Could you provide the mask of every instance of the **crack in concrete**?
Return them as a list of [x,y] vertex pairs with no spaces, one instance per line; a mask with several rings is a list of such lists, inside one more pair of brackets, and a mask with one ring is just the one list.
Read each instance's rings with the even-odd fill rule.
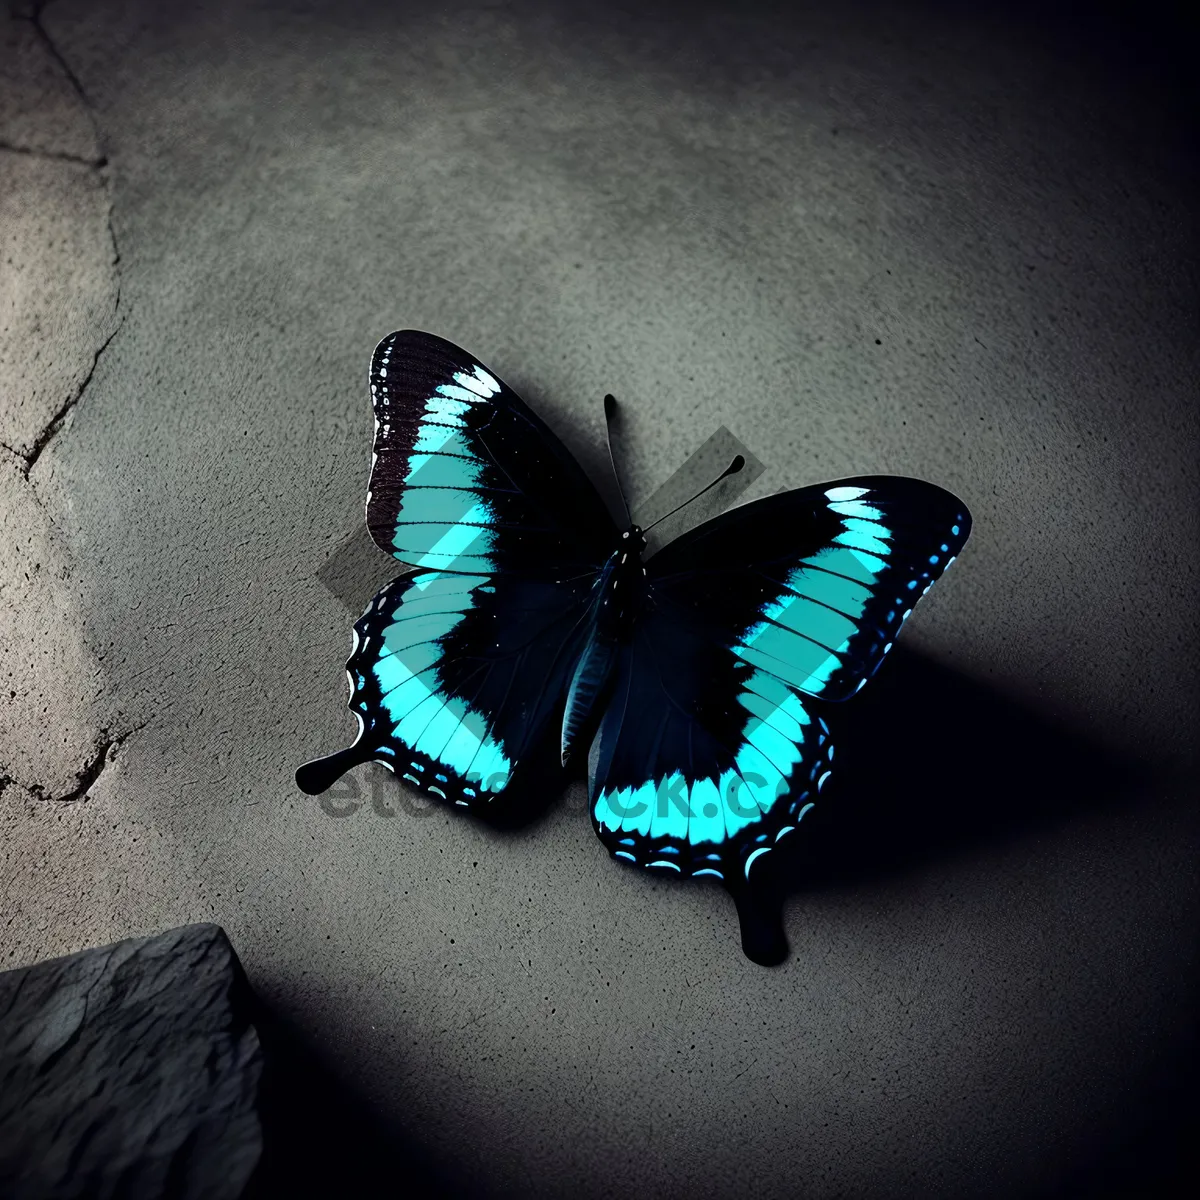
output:
[[19,145],[0,139],[0,151],[33,157],[65,162],[97,169],[102,168],[107,165],[107,158],[103,155],[93,158],[77,155],[63,151],[57,151]]
[[[28,453],[21,452],[2,442],[3,448],[17,455],[22,461],[22,474],[27,479],[37,461],[46,447],[56,434],[71,411],[80,401],[95,372],[101,357],[121,327],[122,322],[119,318],[117,324],[96,351],[90,369],[72,396],[67,399],[39,434]],[[118,285],[117,302],[119,306],[120,293]]]
[[[148,722],[143,722],[118,735],[107,738],[99,743],[94,754],[76,774],[76,786],[62,795],[48,795],[40,784],[31,784],[23,789],[40,802],[64,804],[74,803],[86,798],[87,794],[100,778],[106,768],[110,765],[119,749],[132,735],[145,727]],[[24,786],[11,776],[0,776],[0,794],[10,785]]]
[[[120,250],[114,225],[113,180],[110,173],[108,148],[97,122],[95,110],[80,81],[41,21],[47,0],[41,0],[24,13],[13,13],[14,17],[28,21],[75,96],[93,130],[96,155],[78,155],[63,151],[41,150],[0,141],[0,151],[65,162],[98,172],[106,202],[105,218],[112,253],[111,262],[114,286],[113,327],[96,349],[86,374],[44,425],[26,452],[0,442],[0,447],[13,455],[36,503],[46,511],[30,473],[45,450],[65,424],[68,416],[83,398],[96,373],[99,363],[123,324]],[[94,751],[74,774],[75,784],[62,794],[52,794],[43,783],[27,784],[9,774],[0,774],[0,795],[13,786],[35,801],[69,805],[85,800],[126,741],[147,723],[143,722],[112,737],[104,727],[92,734]],[[55,524],[52,514],[46,512],[51,524]]]
[[43,42],[48,52],[61,69],[65,78],[76,93],[89,116],[97,135],[97,145],[102,144],[95,121],[93,110],[80,81],[63,56],[42,23],[42,15],[49,0],[36,0],[28,14],[18,14],[19,19],[25,19],[29,21],[38,36]]
[[28,21],[74,92],[93,129],[100,155],[94,160],[63,153],[39,151],[6,145],[0,148],[16,152],[81,164],[99,172],[107,198],[107,226],[113,253],[112,263],[115,282],[114,327],[97,350],[87,375],[40,432],[27,454],[4,443],[0,444],[22,460],[22,474],[27,479],[40,456],[61,428],[69,414],[81,400],[95,373],[101,357],[113,340],[123,324],[121,277],[121,256],[113,221],[113,201],[111,177],[105,169],[109,161],[104,138],[95,117],[95,110],[80,81],[43,25],[42,16],[48,0],[38,0],[27,14],[14,14],[15,18]]

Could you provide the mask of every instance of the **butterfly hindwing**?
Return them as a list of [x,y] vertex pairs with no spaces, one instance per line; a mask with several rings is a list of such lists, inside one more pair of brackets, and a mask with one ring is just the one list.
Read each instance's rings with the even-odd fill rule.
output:
[[515,393],[471,355],[443,339],[419,331],[401,331],[384,338],[375,349],[369,382],[375,417],[374,457],[367,503],[367,523],[373,539],[382,548],[413,567],[484,574],[557,571],[562,575],[600,566],[617,533],[594,486],[561,442]]
[[548,728],[579,653],[589,593],[588,581],[564,584],[512,576],[496,577],[419,570],[384,587],[355,626],[355,646],[347,666],[351,690],[350,706],[360,720],[360,743],[400,778],[444,800],[478,808],[509,789]]
[[651,610],[623,651],[608,708],[602,718],[590,759],[593,826],[612,854],[626,861],[684,875],[715,877],[729,884],[746,875],[757,856],[796,828],[823,785],[832,751],[826,727],[792,691],[773,676],[747,666],[702,627]]
[[603,719],[592,757],[591,797],[596,831],[612,853],[645,866],[719,876],[730,884],[801,819],[828,777],[834,748],[811,700],[844,700],[861,688],[883,660],[913,607],[963,547],[971,524],[965,506],[947,491],[915,479],[865,476],[777,495],[737,508],[689,532],[648,561],[649,603],[619,668],[611,707]]

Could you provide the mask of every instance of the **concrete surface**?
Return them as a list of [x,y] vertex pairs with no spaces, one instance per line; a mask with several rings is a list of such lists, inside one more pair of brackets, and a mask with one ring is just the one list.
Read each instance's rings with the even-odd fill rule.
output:
[[[1172,1088],[1194,993],[1197,453],[1194,186],[1168,31],[912,6],[429,4],[154,4],[147,0],[60,0],[10,9],[0,72],[0,481],[2,966],[199,920],[223,925],[257,989],[307,1033],[326,1061],[458,1184],[543,1195],[1019,1196],[1110,1165]],[[354,786],[377,799],[338,819],[293,787],[296,764],[346,743],[347,612],[316,574],[362,519],[371,426],[364,376],[377,337],[410,325],[465,343],[541,409],[597,475],[603,470],[601,395],[611,389],[628,404],[626,477],[644,498],[722,424],[767,464],[752,493],[875,470],[925,475],[964,496],[976,520],[969,549],[912,621],[896,672],[948,681],[958,742],[907,714],[906,773],[879,804],[898,836],[857,869],[870,821],[812,849],[821,867],[788,900],[789,962],[768,972],[742,959],[733,907],[719,890],[662,884],[616,868],[594,840],[578,788],[535,825],[508,837],[420,805],[366,767]],[[1045,771],[1058,737],[1076,748]]]

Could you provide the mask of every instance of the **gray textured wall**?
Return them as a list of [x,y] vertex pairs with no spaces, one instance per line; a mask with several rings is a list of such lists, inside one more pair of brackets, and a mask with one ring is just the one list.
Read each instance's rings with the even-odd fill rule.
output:
[[[2,966],[197,920],[224,925],[255,984],[452,1180],[538,1195],[1017,1196],[1101,1162],[1163,1101],[1193,993],[1197,556],[1197,357],[1192,164],[1172,91],[1168,34],[914,6],[767,5],[200,4],[178,13],[144,0],[14,7],[0,67],[0,485]],[[594,840],[578,788],[535,825],[507,837],[439,812],[330,816],[292,785],[297,763],[346,743],[347,612],[316,575],[361,520],[372,424],[363,379],[376,338],[410,325],[462,341],[536,404],[596,473],[602,469],[600,395],[614,390],[629,404],[628,477],[644,498],[722,423],[767,465],[754,493],[874,470],[927,476],[965,497],[976,521],[968,551],[913,618],[900,654],[846,717],[840,780],[786,902],[790,961],[766,971],[742,959],[733,907],[718,889],[655,882],[615,867]],[[395,800],[395,781],[368,767],[356,778]]]

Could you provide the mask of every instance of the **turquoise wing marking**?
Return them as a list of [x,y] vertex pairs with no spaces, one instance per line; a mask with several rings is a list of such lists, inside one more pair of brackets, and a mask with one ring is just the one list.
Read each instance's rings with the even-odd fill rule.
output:
[[896,477],[865,477],[771,497],[728,513],[667,547],[650,565],[659,575],[655,589],[728,637],[734,655],[799,691],[824,700],[841,701],[856,693],[879,667],[915,606],[957,557],[969,535],[970,519],[964,504],[948,492],[922,481]]
[[371,366],[370,389],[375,421],[374,453],[367,503],[367,524],[377,545],[417,569],[484,575],[523,573],[569,575],[600,567],[616,540],[616,531],[599,495],[562,444],[518,396],[472,356],[444,340],[416,331],[401,331],[384,338],[376,349]]
[[602,720],[592,757],[591,799],[594,828],[616,858],[673,874],[715,878],[729,883],[748,878],[753,862],[796,829],[828,779],[832,748],[825,723],[806,708],[797,694],[770,673],[746,669],[728,649],[714,644],[684,617],[652,613],[621,659],[611,705]]
[[384,587],[355,626],[354,647],[346,668],[351,688],[350,707],[359,720],[359,736],[344,761],[378,760],[402,778],[444,801],[479,807],[510,790],[523,771],[543,770],[545,763],[530,764],[530,755],[552,724],[587,628],[589,581],[562,583],[508,577],[499,593],[492,576],[418,570]]

